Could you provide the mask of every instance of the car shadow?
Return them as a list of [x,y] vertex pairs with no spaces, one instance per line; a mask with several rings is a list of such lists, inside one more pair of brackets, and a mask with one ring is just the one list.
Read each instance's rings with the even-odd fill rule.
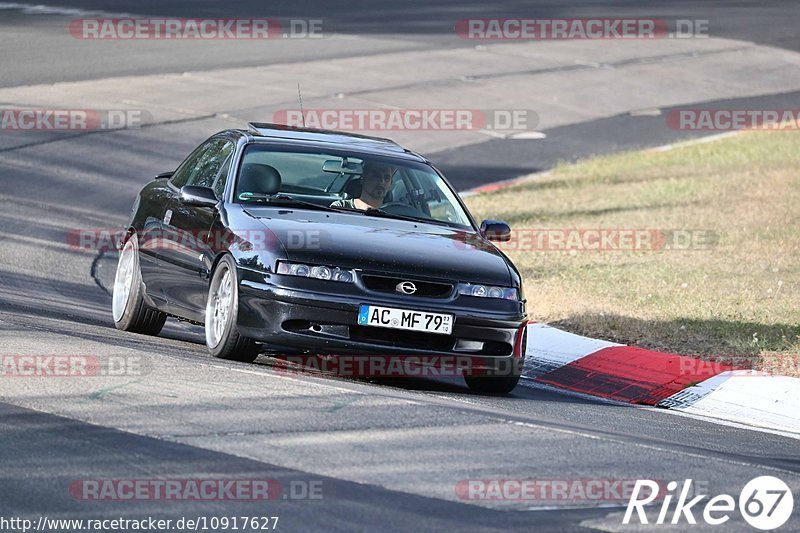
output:
[[315,362],[304,365],[297,364],[297,359],[277,351],[266,351],[260,355],[255,364],[267,366],[279,372],[337,381],[367,383],[382,387],[426,393],[444,393],[450,395],[469,397],[491,397],[530,401],[545,399],[551,402],[582,403],[597,403],[602,401],[572,395],[558,394],[551,388],[534,387],[532,381],[523,377],[517,387],[511,393],[489,393],[472,391],[466,384],[461,376],[437,375],[434,370],[425,378],[418,375],[383,377],[362,377],[346,376],[321,370],[321,365]]

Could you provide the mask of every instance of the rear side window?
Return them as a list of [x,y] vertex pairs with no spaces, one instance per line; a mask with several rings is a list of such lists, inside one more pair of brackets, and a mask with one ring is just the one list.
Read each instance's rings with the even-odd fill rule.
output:
[[213,187],[222,169],[230,162],[229,158],[235,145],[230,141],[219,139],[212,139],[203,144],[188,157],[178,168],[170,181],[173,186],[180,188],[186,185]]

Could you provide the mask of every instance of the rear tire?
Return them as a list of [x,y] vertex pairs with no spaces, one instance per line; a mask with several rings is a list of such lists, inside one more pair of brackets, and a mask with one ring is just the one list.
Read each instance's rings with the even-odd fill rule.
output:
[[152,335],[158,335],[164,326],[167,315],[147,305],[143,299],[143,286],[139,262],[138,238],[134,232],[126,242],[120,254],[116,273],[112,298],[112,315],[117,328],[124,331]]
[[518,384],[520,376],[494,376],[484,377],[464,376],[465,382],[472,391],[484,393],[504,394],[512,391]]
[[258,356],[259,348],[255,341],[240,334],[237,327],[238,305],[238,287],[237,270],[235,262],[230,255],[225,255],[218,263],[211,278],[206,305],[205,324],[206,343],[210,354],[217,358],[247,362],[252,362]]

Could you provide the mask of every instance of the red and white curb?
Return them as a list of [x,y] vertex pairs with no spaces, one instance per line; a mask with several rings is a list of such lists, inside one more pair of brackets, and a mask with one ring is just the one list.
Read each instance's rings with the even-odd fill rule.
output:
[[667,408],[688,414],[733,422],[744,425],[800,435],[800,379],[739,369],[690,357],[648,350],[580,336],[542,324],[533,323],[528,326],[528,340],[524,375],[529,381],[585,395],[629,403]]

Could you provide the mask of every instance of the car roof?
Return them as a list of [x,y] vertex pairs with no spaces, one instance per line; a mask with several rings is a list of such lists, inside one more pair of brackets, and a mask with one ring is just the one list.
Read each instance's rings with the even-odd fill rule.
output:
[[249,122],[250,130],[241,132],[246,134],[256,142],[275,142],[282,144],[298,145],[319,147],[324,146],[340,149],[347,149],[374,154],[413,160],[420,162],[428,162],[425,158],[418,154],[401,146],[389,139],[332,130],[305,128],[297,128],[278,124]]

